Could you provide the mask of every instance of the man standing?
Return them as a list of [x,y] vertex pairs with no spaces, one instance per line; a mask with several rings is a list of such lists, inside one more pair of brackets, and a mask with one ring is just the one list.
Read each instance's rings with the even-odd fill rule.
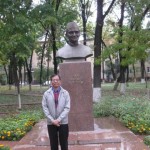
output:
[[58,146],[60,142],[61,150],[68,150],[68,138],[69,134],[68,119],[68,114],[70,110],[70,96],[68,92],[69,91],[67,91],[61,87],[61,79],[59,75],[52,75],[50,79],[51,79],[51,88],[46,91],[43,96],[42,103],[42,105],[43,111],[47,118],[47,122],[48,132],[50,140],[51,150],[58,150]]

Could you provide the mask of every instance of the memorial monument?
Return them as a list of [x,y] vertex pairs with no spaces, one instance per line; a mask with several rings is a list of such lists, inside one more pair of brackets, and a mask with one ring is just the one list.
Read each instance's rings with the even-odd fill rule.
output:
[[92,51],[90,47],[80,44],[78,42],[80,35],[80,31],[78,26],[75,22],[71,22],[67,24],[66,31],[67,44],[63,47],[58,50],[56,56],[58,58],[64,60],[62,61],[64,62],[59,64],[59,73],[61,77],[63,87],[67,89],[70,93],[71,99],[71,109],[69,117],[69,125],[70,131],[85,131],[94,130],[94,121],[92,113],[93,106],[93,102],[92,97],[93,99],[92,85],[91,64],[90,62],[86,62],[86,58],[92,56]]

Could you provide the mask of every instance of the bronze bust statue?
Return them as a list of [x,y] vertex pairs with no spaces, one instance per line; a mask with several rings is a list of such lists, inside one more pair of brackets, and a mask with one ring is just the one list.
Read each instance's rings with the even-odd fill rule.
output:
[[80,31],[78,26],[75,22],[71,22],[67,24],[66,31],[67,44],[63,47],[58,50],[56,54],[56,57],[66,61],[85,61],[87,57],[88,57],[92,56],[92,52],[91,48],[82,44],[79,44],[78,42],[80,35]]

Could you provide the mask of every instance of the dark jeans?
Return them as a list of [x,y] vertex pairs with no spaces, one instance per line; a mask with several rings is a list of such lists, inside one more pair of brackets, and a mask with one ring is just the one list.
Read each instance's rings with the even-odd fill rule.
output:
[[48,127],[48,132],[50,140],[50,142],[51,150],[58,150],[58,143],[60,143],[61,149],[62,150],[68,150],[68,143],[69,129],[68,124],[63,124],[65,125],[61,125],[58,127],[54,125],[50,125],[46,126]]

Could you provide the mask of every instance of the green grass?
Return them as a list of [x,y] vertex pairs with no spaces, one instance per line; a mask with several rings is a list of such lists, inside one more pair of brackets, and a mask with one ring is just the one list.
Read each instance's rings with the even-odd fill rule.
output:
[[[0,94],[0,104],[18,104],[18,96],[16,95],[12,95]],[[31,95],[21,95],[21,100],[23,104],[30,103],[42,102],[41,101],[42,99],[42,95],[37,96],[33,95],[35,96]]]
[[[29,87],[27,86],[22,86],[20,89],[22,103],[38,102],[40,102],[42,98],[43,93],[49,88],[45,86],[41,88],[39,87],[41,86],[32,86],[32,91],[29,91]],[[0,104],[7,104],[11,103],[10,104],[14,103],[14,104],[18,103],[18,97],[17,92],[14,86],[13,85],[10,91],[8,86],[0,86]]]
[[[138,82],[134,83],[136,82],[129,82],[126,87],[126,95],[129,95],[134,96],[132,95],[136,96],[140,96],[139,97],[147,95],[148,88],[149,90],[150,88],[150,83],[148,83],[148,87],[146,89],[146,84],[145,84]],[[120,95],[119,91],[120,87],[120,85],[119,83],[118,89],[117,91],[113,91],[114,85],[116,83],[105,83],[101,85],[102,89],[102,97],[104,97],[108,95],[108,91],[109,93],[109,95],[112,96],[114,95],[115,96],[117,95],[118,96]]]
[[[142,89],[146,89],[146,84],[145,83],[135,82],[130,82],[128,83],[127,84],[127,89],[130,90],[130,89],[135,90],[135,89],[137,90],[140,89],[138,90]],[[102,88],[105,89],[113,89],[113,87],[115,83],[104,83],[103,85],[102,83]],[[148,83],[148,88],[150,88],[150,83]],[[120,88],[120,85],[119,86]]]
[[[48,88],[48,86],[44,86],[40,87],[39,85],[32,85],[32,89],[33,90],[29,91],[29,86],[27,85],[23,86],[20,86],[20,93],[23,94],[40,94],[44,93],[44,90],[45,92]],[[16,86],[11,86],[11,88],[10,90],[9,85],[4,85],[6,86],[0,86],[0,93],[4,93],[15,94],[17,93],[17,91],[15,87]]]

